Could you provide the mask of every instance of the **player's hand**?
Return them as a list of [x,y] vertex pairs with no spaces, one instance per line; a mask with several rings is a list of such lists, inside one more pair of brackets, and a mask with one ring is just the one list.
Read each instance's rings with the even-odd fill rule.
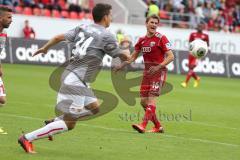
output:
[[114,67],[113,70],[115,73],[116,73],[121,70],[126,66],[131,63],[127,61],[125,61],[123,62],[119,65]]
[[35,56],[39,54],[46,54],[48,50],[44,48],[41,48],[39,49],[35,52],[34,52],[32,56]]
[[151,66],[148,71],[149,74],[153,75],[154,74],[161,69],[161,66],[159,65],[155,66]]

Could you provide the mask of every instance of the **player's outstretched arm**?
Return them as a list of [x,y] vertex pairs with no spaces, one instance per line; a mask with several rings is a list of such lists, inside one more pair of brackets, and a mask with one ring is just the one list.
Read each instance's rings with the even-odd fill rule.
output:
[[139,55],[140,52],[138,52],[134,50],[130,57],[127,58],[127,60],[123,61],[120,65],[114,68],[114,72],[117,72],[124,68],[126,66],[130,64],[136,60]]
[[50,48],[60,42],[65,40],[65,38],[64,34],[59,34],[61,35],[58,35],[49,40],[43,47],[38,49],[32,56],[35,56],[39,54],[46,54],[49,48]]
[[174,60],[174,55],[172,51],[170,50],[166,52],[166,57],[162,63],[156,66],[154,66],[150,67],[148,72],[151,74],[153,74],[158,71],[162,68],[164,68],[170,63]]

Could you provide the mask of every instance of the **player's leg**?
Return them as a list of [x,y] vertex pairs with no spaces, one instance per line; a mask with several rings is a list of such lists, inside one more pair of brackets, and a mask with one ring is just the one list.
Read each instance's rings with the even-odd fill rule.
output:
[[[36,140],[44,138],[57,134],[72,130],[73,129],[74,129],[76,124],[78,120],[84,117],[92,115],[97,114],[99,110],[99,105],[98,100],[87,105],[83,110],[79,112],[76,110],[72,111],[72,114],[65,114],[63,115],[63,119],[56,119],[52,122],[43,127],[32,132],[26,134],[20,137],[18,141],[26,152],[29,153],[35,153],[34,149],[33,148],[32,142]],[[80,107],[76,107],[74,108],[78,108]]]
[[[196,74],[197,73],[193,71],[192,76],[194,79],[194,83],[193,87],[195,88],[199,86],[200,81],[200,77]],[[196,66],[195,64],[194,69]]]
[[0,78],[0,107],[4,105],[6,102],[6,95],[5,91],[4,84],[1,77]]
[[181,86],[185,88],[187,87],[188,83],[192,76],[193,76],[194,72],[195,65],[193,64],[189,64],[188,69],[189,67],[188,73],[187,73],[185,81],[181,83]]

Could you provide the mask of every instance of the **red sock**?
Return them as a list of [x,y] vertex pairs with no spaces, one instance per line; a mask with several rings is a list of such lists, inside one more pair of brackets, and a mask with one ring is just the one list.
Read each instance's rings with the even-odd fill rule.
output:
[[188,83],[191,77],[192,77],[193,71],[191,70],[189,70],[188,74],[187,74],[185,82]]
[[143,120],[143,122],[141,124],[145,129],[147,125],[149,120],[151,120],[151,118],[152,112],[150,107],[148,105],[145,110],[145,114]]
[[156,128],[159,128],[161,126],[160,122],[157,117],[156,114],[156,106],[152,105],[149,105],[149,107],[150,107],[152,112],[151,116],[151,120],[154,124]]
[[193,70],[192,75],[195,80],[199,79],[198,78],[198,76],[197,75]]

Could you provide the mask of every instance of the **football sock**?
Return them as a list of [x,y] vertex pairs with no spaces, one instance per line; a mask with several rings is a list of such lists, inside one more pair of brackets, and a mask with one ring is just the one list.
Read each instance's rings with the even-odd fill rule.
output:
[[152,112],[150,107],[148,105],[145,110],[145,114],[143,120],[144,121],[140,124],[145,128],[147,126],[148,122],[151,118],[151,116]]
[[39,129],[25,135],[25,138],[31,142],[35,140],[47,137],[50,135],[52,135],[64,132],[68,130],[68,129],[64,121],[62,120],[57,120],[59,121],[55,121]]
[[192,77],[193,71],[194,70],[189,70],[188,74],[187,74],[185,82],[188,83],[191,77]]
[[198,77],[194,71],[192,74],[192,75],[195,80],[199,79],[198,78]]
[[154,124],[156,128],[159,128],[161,126],[160,122],[157,117],[156,114],[156,106],[152,105],[149,105],[149,107],[150,107],[152,112],[151,115],[151,119],[150,119]]

